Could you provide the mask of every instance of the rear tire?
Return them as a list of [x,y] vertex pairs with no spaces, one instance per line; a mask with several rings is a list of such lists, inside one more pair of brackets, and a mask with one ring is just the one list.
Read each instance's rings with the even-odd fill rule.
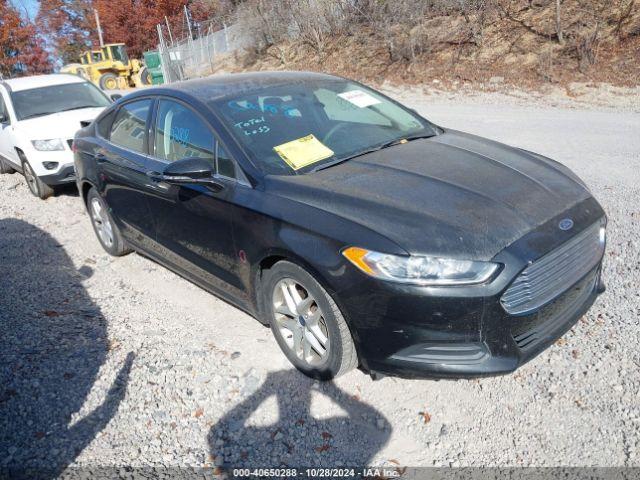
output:
[[15,169],[12,168],[4,159],[0,158],[0,174],[11,174],[15,173]]
[[348,326],[335,301],[313,276],[297,265],[287,261],[280,261],[263,273],[263,304],[273,333],[284,354],[295,367],[307,376],[322,380],[329,380],[342,375],[358,366],[357,352]]
[[87,195],[87,210],[89,214],[94,231],[101,245],[107,253],[113,256],[124,256],[132,251],[126,244],[115,222],[106,203],[98,193],[95,188],[91,188]]
[[150,85],[152,84],[152,80],[151,75],[149,71],[145,66],[141,71],[140,74],[140,80],[143,85]]
[[35,173],[27,160],[22,161],[23,174],[27,183],[28,188],[33,195],[43,200],[47,199],[54,194],[54,189],[42,181]]
[[118,85],[118,77],[114,73],[109,72],[102,74],[99,80],[99,85],[102,90],[112,90],[117,89]]

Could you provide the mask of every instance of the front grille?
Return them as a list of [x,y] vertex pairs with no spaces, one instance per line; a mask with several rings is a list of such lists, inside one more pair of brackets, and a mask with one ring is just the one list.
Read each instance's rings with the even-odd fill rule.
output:
[[587,302],[594,290],[598,277],[598,272],[595,268],[581,281],[576,284],[554,301],[528,317],[521,317],[513,320],[511,332],[518,347],[525,352],[534,349],[540,344],[555,340],[573,325],[577,319],[578,312],[588,306]]
[[551,301],[568,289],[595,267],[601,259],[604,251],[604,240],[600,235],[600,222],[591,226],[562,245],[525,268],[502,296],[501,300],[504,310],[513,315],[521,315],[535,310]]

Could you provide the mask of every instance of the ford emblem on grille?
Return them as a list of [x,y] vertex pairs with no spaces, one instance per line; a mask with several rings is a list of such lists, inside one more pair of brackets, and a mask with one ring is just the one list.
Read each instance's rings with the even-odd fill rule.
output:
[[574,224],[573,220],[569,218],[565,218],[560,221],[558,225],[561,230],[566,231],[572,228]]

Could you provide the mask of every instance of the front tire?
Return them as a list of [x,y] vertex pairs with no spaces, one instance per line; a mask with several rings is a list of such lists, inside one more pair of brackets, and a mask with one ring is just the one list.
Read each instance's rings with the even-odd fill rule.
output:
[[10,174],[15,173],[15,170],[10,166],[9,166],[7,162],[1,158],[0,159],[0,174]]
[[95,188],[91,188],[87,195],[87,209],[91,219],[92,225],[100,243],[106,252],[113,256],[124,256],[132,251],[126,244],[117,226],[113,220],[113,218],[105,201],[100,196]]
[[50,186],[44,183],[35,173],[27,160],[23,160],[22,163],[23,174],[27,183],[28,188],[33,195],[43,200],[47,199],[54,194],[54,189]]
[[118,77],[114,73],[108,72],[101,75],[99,79],[99,85],[102,90],[113,90],[118,88]]
[[358,361],[356,350],[348,325],[334,300],[313,276],[297,265],[287,261],[280,261],[264,273],[263,303],[273,333],[280,347],[291,363],[304,374],[315,379],[328,380],[340,376],[357,367]]

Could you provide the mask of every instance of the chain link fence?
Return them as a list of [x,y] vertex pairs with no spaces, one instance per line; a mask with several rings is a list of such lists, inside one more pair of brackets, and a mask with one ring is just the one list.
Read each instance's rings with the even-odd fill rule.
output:
[[209,75],[213,70],[213,64],[218,55],[226,54],[249,46],[251,38],[243,34],[239,26],[235,25],[228,26],[224,23],[222,28],[215,28],[212,20],[193,27],[187,23],[189,33],[184,37],[176,41],[173,37],[168,27],[162,24],[157,25],[157,31],[159,40],[158,51],[162,61],[162,66],[165,83],[169,83]]

